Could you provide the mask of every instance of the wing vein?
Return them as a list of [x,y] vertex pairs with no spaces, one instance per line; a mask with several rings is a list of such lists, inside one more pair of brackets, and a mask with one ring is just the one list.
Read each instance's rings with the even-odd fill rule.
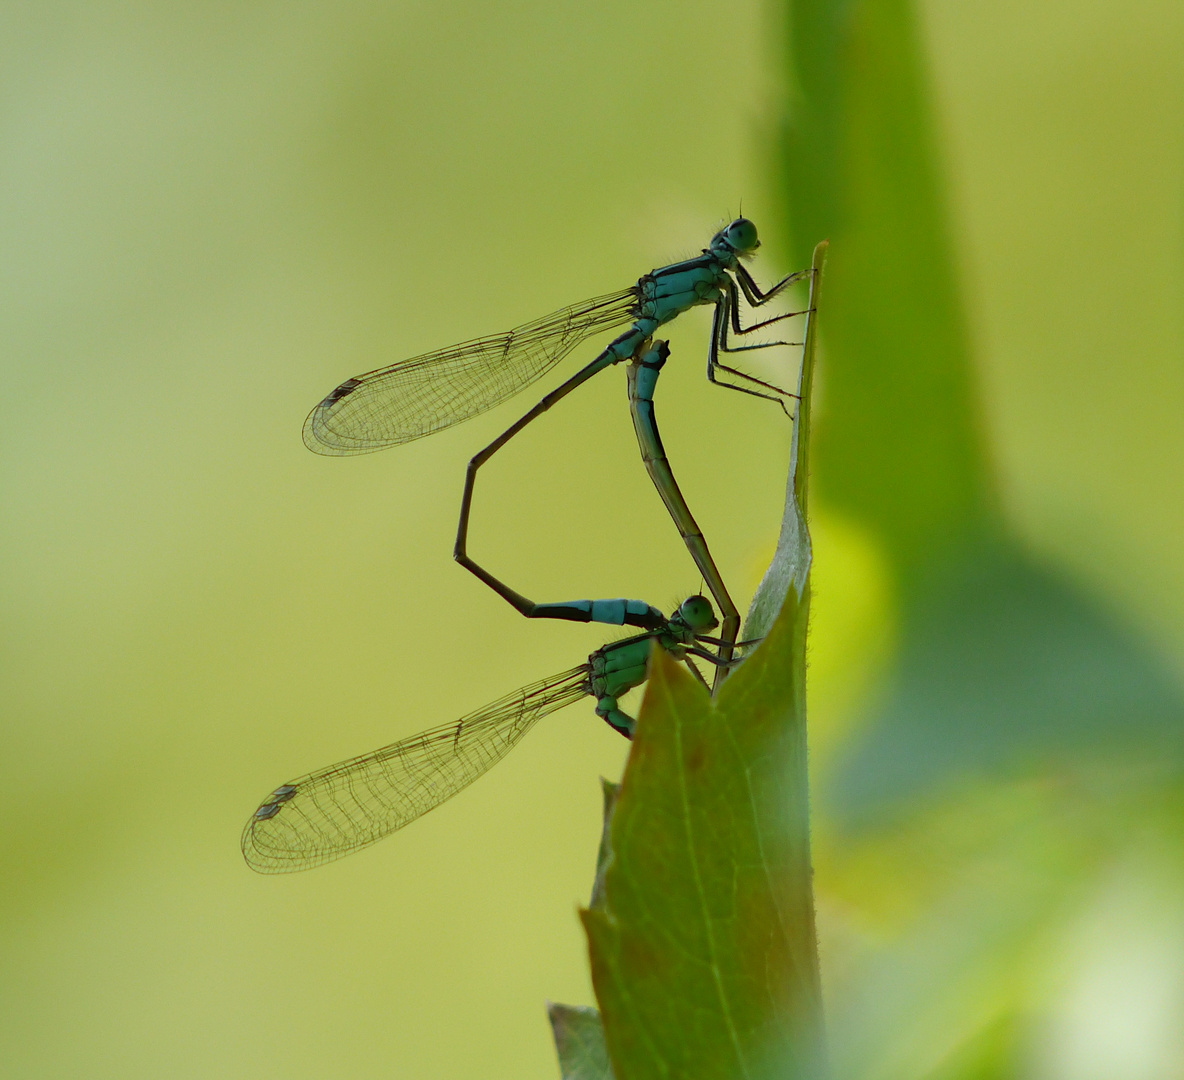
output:
[[317,771],[282,786],[259,807],[244,829],[241,848],[250,867],[263,873],[281,873],[306,869],[334,860],[381,839],[439,805],[474,781],[504,756],[542,718],[588,694],[589,667],[585,664],[518,690],[461,719]]
[[587,338],[632,320],[636,305],[635,290],[631,289],[586,300],[499,335],[483,337],[402,361],[344,381],[313,409],[304,424],[304,441],[309,448],[322,455],[341,456],[367,453],[420,438],[471,418],[499,404],[542,376]]

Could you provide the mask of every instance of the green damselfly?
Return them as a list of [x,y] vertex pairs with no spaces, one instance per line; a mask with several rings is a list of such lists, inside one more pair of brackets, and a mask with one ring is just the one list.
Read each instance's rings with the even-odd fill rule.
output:
[[[741,262],[760,247],[756,226],[742,217],[717,232],[701,255],[653,270],[628,289],[567,307],[506,333],[481,338],[399,362],[344,381],[311,411],[303,428],[307,447],[326,456],[362,454],[411,441],[474,417],[523,390],[591,336],[630,324],[602,353],[556,389],[469,461],[453,557],[528,617],[539,617],[538,606],[483,568],[467,552],[468,527],[477,472],[484,463],[523,428],[595,374],[614,364],[629,361],[629,399],[634,425],[646,467],[723,616],[721,660],[730,659],[741,619],[668,463],[659,436],[652,400],[657,378],[670,350],[666,342],[652,340],[655,331],[695,305],[715,306],[706,373],[712,384],[778,402],[789,416],[786,401],[796,395],[723,362],[720,355],[798,343],[778,341],[731,345],[729,334],[743,336],[804,312],[788,312],[742,326],[740,294],[756,309],[811,272],[792,273],[763,292]],[[726,663],[717,670],[716,683],[728,669]]]
[[725,662],[701,644],[719,646],[722,640],[706,634],[719,625],[709,600],[695,595],[682,603],[671,619],[643,602],[630,600],[578,601],[566,606],[588,612],[589,620],[623,626],[627,614],[650,625],[646,632],[611,643],[594,652],[584,664],[522,688],[461,719],[296,779],[275,789],[252,815],[242,834],[242,850],[249,867],[264,873],[294,872],[327,863],[380,840],[452,797],[503,758],[541,718],[586,696],[596,697],[596,714],[631,739],[635,721],[618,707],[618,697],[645,681],[651,651],[655,642],[685,663],[706,687],[706,682],[691,660],[693,655],[717,666]]

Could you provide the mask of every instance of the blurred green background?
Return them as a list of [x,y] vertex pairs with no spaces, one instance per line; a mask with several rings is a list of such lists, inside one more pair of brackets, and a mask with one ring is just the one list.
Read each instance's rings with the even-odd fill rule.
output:
[[[1184,386],[1184,9],[1165,1],[922,5],[916,12],[876,0],[844,41],[853,5],[631,4],[37,5],[0,14],[0,318],[7,403],[3,427],[3,887],[0,891],[0,1046],[9,1076],[232,1077],[297,1071],[328,1077],[554,1077],[543,1000],[592,1001],[576,907],[588,895],[599,828],[598,774],[618,775],[626,748],[584,705],[551,718],[479,786],[375,850],[307,875],[264,880],[242,866],[237,833],[262,796],[283,779],[459,715],[524,683],[576,664],[605,637],[590,627],[530,625],[450,561],[464,461],[530,402],[525,397],[451,433],[357,461],[316,459],[298,438],[305,412],[343,377],[628,284],[647,268],[693,252],[739,206],[762,227],[761,281],[798,266],[821,230],[834,239],[833,318],[820,369],[811,704],[821,931],[836,1071],[846,1077],[1184,1077],[1184,799],[1179,779],[1184,660],[1184,426],[1177,417]],[[491,467],[478,495],[471,550],[536,600],[629,595],[669,608],[699,582],[640,466],[619,379],[608,373],[537,424]],[[772,549],[781,513],[788,426],[764,403],[712,392],[702,380],[705,313],[679,320],[658,407],[671,458],[728,581],[747,600]]]

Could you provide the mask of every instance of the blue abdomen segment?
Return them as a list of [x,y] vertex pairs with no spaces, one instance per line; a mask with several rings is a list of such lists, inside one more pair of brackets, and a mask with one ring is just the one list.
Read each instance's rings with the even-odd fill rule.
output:
[[536,605],[532,617],[557,619],[582,622],[594,622],[612,625],[632,625],[651,630],[665,624],[666,618],[662,612],[642,601],[621,598],[598,600],[584,600]]

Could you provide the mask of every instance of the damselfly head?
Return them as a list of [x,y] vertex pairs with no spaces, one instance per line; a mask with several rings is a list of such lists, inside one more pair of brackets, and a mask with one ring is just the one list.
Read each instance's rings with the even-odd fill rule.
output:
[[711,246],[712,250],[727,249],[739,256],[749,255],[759,247],[760,243],[755,224],[746,218],[741,217],[737,219],[716,234],[712,239]]
[[702,595],[688,597],[679,607],[673,618],[683,623],[695,633],[701,633],[714,629],[719,625],[710,601]]

